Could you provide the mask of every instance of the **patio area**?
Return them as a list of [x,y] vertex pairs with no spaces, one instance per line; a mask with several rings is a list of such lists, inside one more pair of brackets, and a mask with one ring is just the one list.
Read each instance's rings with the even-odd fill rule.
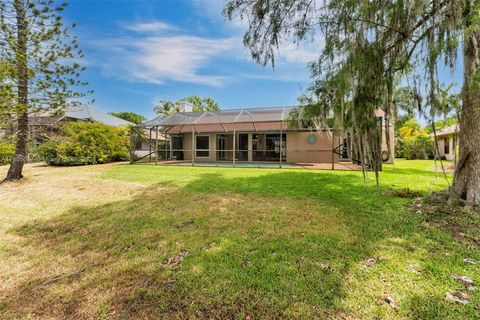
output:
[[200,162],[196,161],[193,163],[190,161],[159,161],[157,165],[174,166],[188,166],[211,167],[222,167],[229,168],[227,167],[250,168],[261,168],[296,169],[323,170],[338,170],[357,171],[362,170],[361,166],[350,162],[344,162],[334,163],[332,168],[332,163],[283,163],[281,164],[277,162],[246,162],[238,161],[234,164],[229,161],[220,161],[210,162],[206,161]]

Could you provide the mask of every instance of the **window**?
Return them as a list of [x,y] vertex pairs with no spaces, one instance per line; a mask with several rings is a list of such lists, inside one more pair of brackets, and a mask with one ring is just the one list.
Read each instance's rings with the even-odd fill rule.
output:
[[448,155],[450,153],[450,149],[449,138],[444,138],[444,154]]
[[196,156],[199,157],[209,157],[209,136],[196,136]]

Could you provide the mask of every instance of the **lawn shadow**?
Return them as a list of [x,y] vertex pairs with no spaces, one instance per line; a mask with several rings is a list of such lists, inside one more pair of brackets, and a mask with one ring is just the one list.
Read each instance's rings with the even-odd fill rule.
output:
[[[6,295],[13,299],[6,303],[20,313],[31,310],[38,315],[83,318],[94,316],[112,318],[243,318],[251,314],[257,318],[294,318],[343,316],[341,300],[345,297],[345,279],[352,269],[376,254],[378,244],[386,237],[407,237],[420,231],[415,223],[408,224],[400,212],[407,200],[383,195],[372,183],[364,183],[359,174],[293,171],[265,172],[261,175],[230,178],[221,173],[207,173],[181,187],[171,181],[152,185],[149,190],[129,200],[118,201],[95,207],[76,207],[53,219],[36,221],[15,229],[15,233],[23,237],[25,245],[49,253],[36,265],[37,270]],[[189,252],[178,269],[164,263],[167,258],[176,257],[183,249]],[[67,258],[70,262],[60,276],[52,271]],[[47,277],[40,271],[46,269],[51,272]]]

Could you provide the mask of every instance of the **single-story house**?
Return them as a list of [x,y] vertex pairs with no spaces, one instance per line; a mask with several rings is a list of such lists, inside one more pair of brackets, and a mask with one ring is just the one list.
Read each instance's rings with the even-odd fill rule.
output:
[[[299,129],[289,125],[289,114],[294,108],[290,107],[260,108],[197,112],[192,112],[191,106],[187,103],[180,103],[179,112],[152,120],[136,127],[146,129],[152,132],[161,131],[168,141],[166,149],[155,152],[155,147],[149,151],[159,160],[183,161],[191,163],[222,162],[264,162],[287,163],[327,163],[354,162],[348,137],[337,136],[329,129],[320,130],[309,128]],[[383,111],[379,110],[375,115],[378,119],[383,132],[382,150],[387,154],[386,132],[386,124]],[[390,140],[393,148],[393,126],[390,126]]]
[[[454,161],[456,158],[456,154],[458,146],[458,133],[460,129],[458,124],[451,125],[436,132],[436,137],[438,145],[440,158],[450,161]],[[431,135],[433,136],[433,132]]]
[[[98,109],[84,105],[79,105],[75,106],[69,106],[63,109],[53,110],[45,110],[36,112],[29,115],[29,133],[33,140],[40,143],[49,140],[51,136],[56,135],[59,130],[62,123],[78,121],[89,122],[97,122],[116,127],[134,125],[133,123],[129,122]],[[0,132],[0,134],[7,135],[13,135],[17,133],[17,128],[14,115],[6,117],[5,126]]]
[[144,122],[140,126],[136,126],[131,128],[131,144],[134,149],[132,152],[137,158],[141,158],[153,155],[155,149],[164,148],[165,140],[165,135],[158,130],[152,130],[154,124],[160,122],[165,116],[160,115],[155,118],[151,120]]

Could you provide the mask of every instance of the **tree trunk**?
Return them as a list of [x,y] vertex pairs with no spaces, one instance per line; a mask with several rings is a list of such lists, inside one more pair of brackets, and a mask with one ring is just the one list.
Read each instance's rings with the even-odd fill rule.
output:
[[480,5],[478,0],[466,0],[465,18],[466,24],[464,38],[464,84],[462,90],[462,96],[463,100],[460,118],[459,147],[460,152],[459,156],[459,160],[456,167],[454,183],[450,195],[450,202],[454,203],[464,200],[467,206],[480,209],[480,87],[479,83],[480,63],[480,34],[477,27],[472,32],[472,23],[476,23],[475,18],[476,10]]
[[9,169],[6,179],[7,181],[18,180],[23,177],[22,172],[26,160],[27,154],[28,124],[28,84],[27,39],[27,32],[26,9],[24,0],[15,0],[14,5],[16,12],[17,36],[17,47],[15,61],[16,59],[16,67],[18,87],[17,94],[17,116],[18,118],[16,150]]

